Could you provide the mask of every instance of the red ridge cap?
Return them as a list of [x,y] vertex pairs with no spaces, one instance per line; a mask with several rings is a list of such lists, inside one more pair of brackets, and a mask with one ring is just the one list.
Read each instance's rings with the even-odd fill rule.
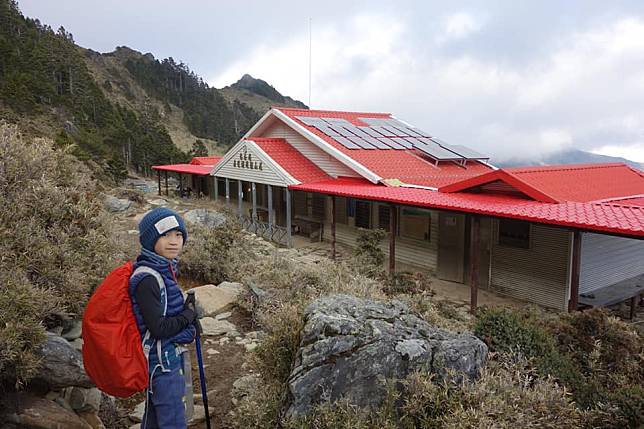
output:
[[281,110],[281,111],[298,112],[303,113],[307,116],[313,116],[317,113],[328,114],[336,114],[340,115],[344,114],[357,115],[363,115],[367,117],[391,117],[392,113],[378,112],[364,112],[350,111],[328,110],[303,109],[299,108],[287,107],[275,106],[271,106],[272,109]]

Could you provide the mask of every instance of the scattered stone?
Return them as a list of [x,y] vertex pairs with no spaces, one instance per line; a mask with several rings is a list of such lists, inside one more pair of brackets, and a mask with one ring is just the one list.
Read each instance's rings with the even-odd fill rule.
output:
[[131,230],[129,230],[126,232],[130,235],[135,235],[139,233],[139,231],[135,229]]
[[153,192],[158,191],[158,183],[153,182],[140,179],[129,178],[124,181],[124,186],[127,187],[139,190],[145,193],[149,193]]
[[132,204],[131,200],[125,199],[120,199],[113,196],[107,195],[104,201],[104,205],[107,210],[112,213],[123,212],[130,208]]
[[82,419],[77,415],[54,402],[43,398],[39,398],[25,393],[21,393],[14,399],[19,409],[14,413],[7,416],[8,421],[24,427],[36,429],[92,429],[92,426]]
[[207,336],[215,336],[225,334],[232,332],[237,332],[236,326],[226,320],[217,320],[211,317],[205,317],[200,319],[201,324],[203,331],[202,335]]
[[78,413],[79,417],[89,424],[93,429],[106,429],[103,423],[99,417],[96,412],[80,412],[82,413]]
[[261,379],[259,375],[255,374],[249,374],[241,377],[234,382],[231,394],[232,398],[238,400],[243,398],[256,389]]
[[258,344],[253,342],[254,343],[249,343],[244,345],[245,348],[247,352],[251,352],[257,348]]
[[[194,413],[192,419],[188,421],[188,426],[192,426],[202,422],[205,421],[206,416],[205,413],[205,408],[203,405],[195,404],[194,407]],[[210,408],[209,409],[209,415],[212,415],[214,409]]]
[[81,337],[82,333],[82,320],[77,320],[72,323],[70,327],[62,332],[62,337],[68,341],[73,341]]
[[39,348],[39,353],[42,357],[42,364],[35,378],[43,381],[53,390],[74,386],[89,388],[93,387],[93,384],[86,374],[83,366],[81,353],[72,347],[68,341],[57,335],[48,332],[46,342]]
[[288,386],[292,400],[287,411],[287,416],[306,414],[314,405],[343,398],[361,409],[380,405],[387,395],[387,380],[402,379],[414,371],[421,370],[435,374],[437,380],[459,383],[463,378],[474,379],[479,376],[487,355],[487,346],[472,334],[456,334],[434,327],[411,313],[405,305],[396,300],[388,303],[358,298],[346,295],[333,295],[316,300],[304,310],[305,324],[294,367],[288,379]]
[[232,314],[232,312],[224,312],[226,313],[217,314],[215,317],[216,320],[221,320],[229,318]]
[[206,352],[209,356],[210,355],[220,354],[220,352],[214,349],[207,349]]
[[141,424],[139,423],[137,423],[129,427],[129,429],[141,429]]
[[208,285],[197,287],[192,289],[195,293],[197,312],[200,317],[211,317],[221,313],[227,312],[237,301],[243,287],[239,284],[224,282],[220,286]]
[[145,401],[141,402],[141,404],[140,402],[128,416],[131,420],[137,423],[139,423],[142,421],[145,410]]
[[226,216],[222,213],[202,208],[200,209],[195,209],[187,211],[183,216],[186,221],[195,224],[200,224],[205,226],[210,227],[216,228],[226,223]]
[[82,338],[78,338],[73,341],[69,342],[72,347],[80,352],[82,351],[83,341],[83,339]]
[[219,340],[219,345],[221,346],[227,344],[229,341],[230,343],[230,338],[228,337],[224,337]]
[[166,206],[168,203],[165,199],[159,198],[158,199],[154,199],[149,201],[149,204],[156,206]]
[[76,387],[71,387],[64,389],[63,397],[69,404],[74,411],[79,412],[98,412],[100,405],[102,396],[101,391],[96,388],[92,388],[88,389]]

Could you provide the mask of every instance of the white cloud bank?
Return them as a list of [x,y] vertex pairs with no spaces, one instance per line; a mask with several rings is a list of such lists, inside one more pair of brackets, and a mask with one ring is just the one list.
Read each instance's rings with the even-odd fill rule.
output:
[[[450,44],[459,43],[464,39],[473,40],[484,31],[487,21],[465,11],[449,15],[438,25],[419,29],[403,18],[376,14],[362,14],[344,22],[317,27],[313,21],[313,40],[312,107],[345,110],[388,111],[450,142],[469,145],[498,159],[520,156],[537,156],[563,148],[577,148],[644,161],[644,19],[634,17],[617,19],[561,36],[546,53],[522,63],[510,63],[479,55],[475,49],[449,50]],[[297,34],[279,45],[262,44],[209,81],[213,85],[219,87],[232,83],[244,73],[266,80],[283,93],[308,102],[308,33]]]

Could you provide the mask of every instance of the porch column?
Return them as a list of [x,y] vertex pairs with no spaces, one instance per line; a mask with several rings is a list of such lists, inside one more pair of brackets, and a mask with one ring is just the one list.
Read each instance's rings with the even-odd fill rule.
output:
[[168,172],[169,171],[165,170],[165,184],[166,196],[169,196],[168,183]]
[[226,205],[229,205],[230,203],[230,185],[229,178],[225,178],[225,193]]
[[218,195],[219,191],[218,186],[218,179],[216,176],[212,176],[214,180],[214,200],[217,201],[218,199]]
[[157,170],[158,182],[158,195],[161,196],[161,177],[160,170]]
[[336,258],[336,198],[335,196],[331,196],[332,206],[331,221],[332,251],[332,259],[335,260]]
[[242,201],[243,197],[242,181],[238,179],[238,214],[241,218],[243,215]]
[[470,305],[470,309],[471,313],[475,313],[477,309],[478,303],[479,272],[480,246],[480,216],[471,216],[470,264],[470,286],[471,290]]
[[398,223],[396,205],[389,205],[390,215],[390,221],[389,228],[390,232],[389,255],[389,272],[392,276],[395,272],[396,257],[395,253],[396,239],[396,233],[398,229]]
[[291,247],[292,246],[291,227],[291,203],[290,196],[291,196],[288,188],[285,188],[286,210],[286,218],[287,240],[287,247]]
[[267,185],[267,194],[268,202],[267,200],[268,206],[268,220],[269,228],[271,228],[273,224],[273,204],[272,191],[272,187],[271,185]]
[[576,311],[578,306],[579,286],[580,273],[581,251],[581,232],[575,229],[573,233],[572,256],[571,283],[570,288],[570,296],[568,304],[568,311],[572,312]]
[[257,221],[257,211],[256,190],[256,186],[255,182],[251,182],[252,202],[252,217],[253,221]]

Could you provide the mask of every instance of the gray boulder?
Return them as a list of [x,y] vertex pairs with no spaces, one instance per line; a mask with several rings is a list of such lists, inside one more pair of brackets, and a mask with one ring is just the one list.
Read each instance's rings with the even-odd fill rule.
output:
[[107,210],[111,212],[122,212],[127,210],[132,204],[131,200],[124,199],[120,199],[113,196],[107,196],[104,201],[104,204]]
[[201,224],[205,226],[216,228],[222,225],[226,222],[226,218],[224,214],[219,212],[213,211],[206,209],[194,209],[189,211],[184,214],[184,219],[188,222],[196,224]]
[[433,373],[438,381],[459,382],[465,378],[474,379],[479,376],[487,355],[487,346],[472,334],[455,334],[434,327],[411,313],[403,303],[394,301],[388,303],[342,295],[334,295],[318,299],[305,309],[305,324],[294,367],[288,380],[288,386],[291,398],[287,412],[288,416],[306,414],[314,405],[343,398],[359,407],[370,407],[380,405],[387,395],[387,380],[400,380],[417,370]]
[[15,412],[7,415],[6,419],[11,422],[23,427],[38,429],[92,429],[91,425],[74,413],[53,402],[46,399],[36,397],[22,392],[14,401],[19,406]]
[[39,353],[42,358],[42,364],[35,378],[44,382],[53,390],[61,389],[66,387],[75,386],[87,388],[95,387],[84,371],[81,353],[72,346],[68,341],[61,337],[52,333],[48,332],[46,342],[39,348]]

